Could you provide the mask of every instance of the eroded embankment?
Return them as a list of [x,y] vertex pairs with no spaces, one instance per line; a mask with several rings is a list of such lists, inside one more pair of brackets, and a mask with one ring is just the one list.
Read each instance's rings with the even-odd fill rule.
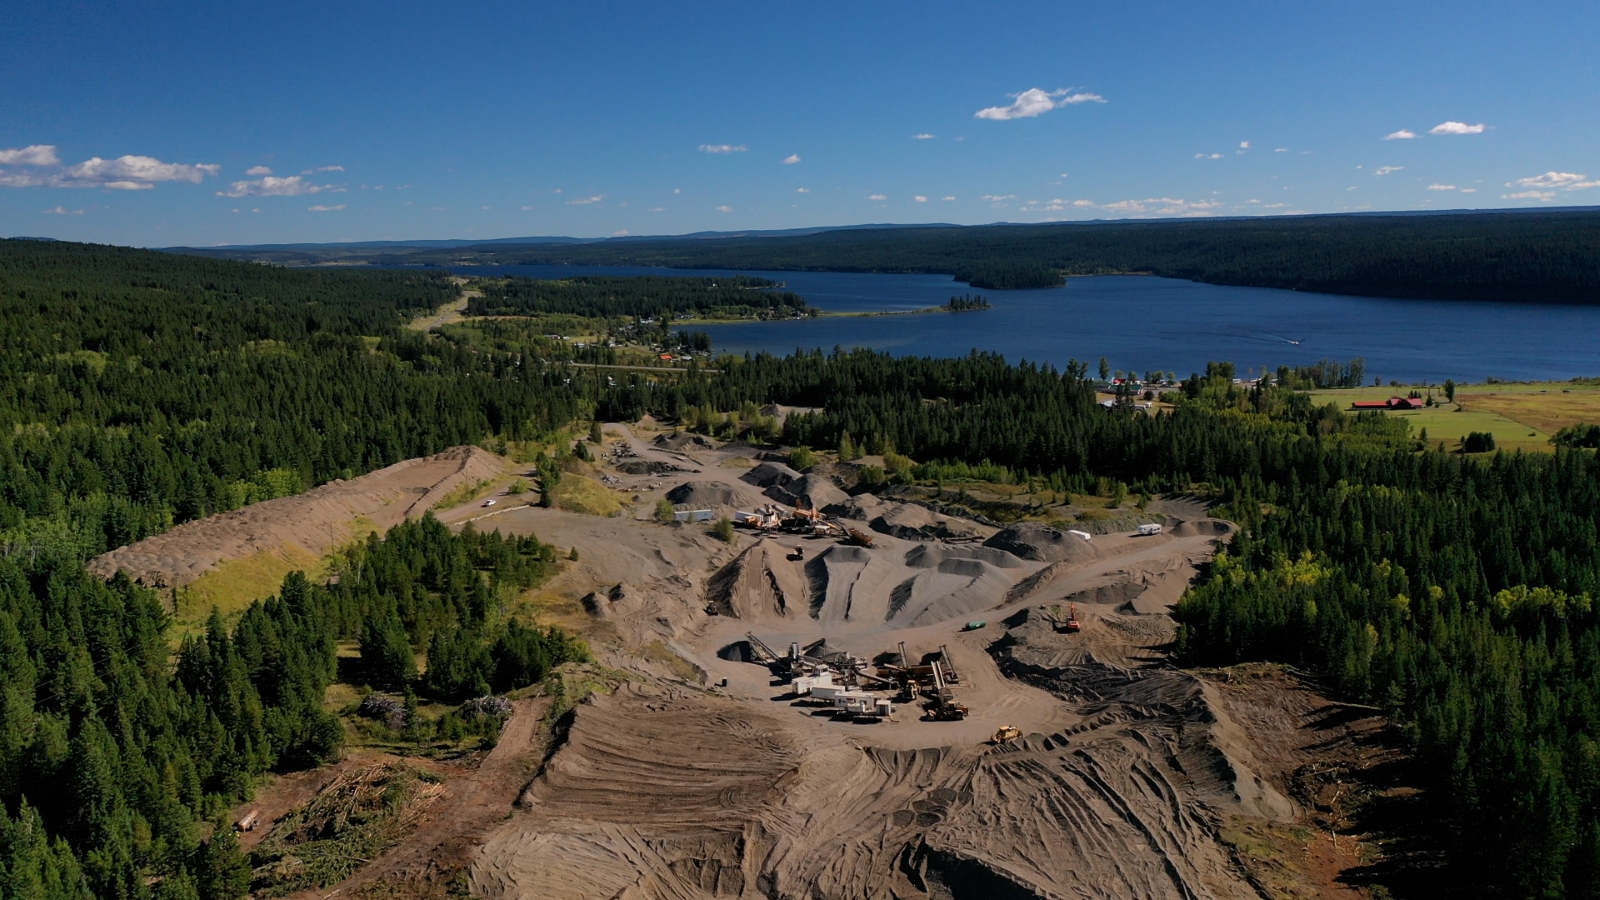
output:
[[[810,898],[1003,897],[1208,898],[1256,896],[1214,829],[1216,811],[1281,817],[1293,807],[1253,776],[1230,743],[1234,737],[1195,679],[1173,669],[1131,670],[1087,659],[1055,666],[1057,634],[1025,616],[999,653],[1007,667],[1053,689],[1087,713],[1077,726],[995,747],[987,745],[891,750],[872,746],[870,730],[857,738],[818,728],[797,710],[684,690],[633,684],[577,708],[566,741],[524,795],[524,810],[487,842],[472,873],[473,893],[489,900],[576,898],[806,897]],[[1086,703],[1074,683],[1093,680],[1095,698]]]
[[403,461],[352,480],[330,482],[305,493],[263,502],[180,525],[166,532],[96,557],[87,566],[92,573],[108,579],[121,569],[139,582],[161,588],[187,585],[222,562],[296,546],[318,557],[350,539],[355,520],[363,518],[381,530],[422,515],[456,489],[500,477],[504,466],[500,458],[476,447],[462,446],[428,457]]

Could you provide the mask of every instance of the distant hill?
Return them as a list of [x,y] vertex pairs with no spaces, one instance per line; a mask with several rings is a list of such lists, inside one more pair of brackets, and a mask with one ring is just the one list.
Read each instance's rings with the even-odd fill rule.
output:
[[1039,224],[872,226],[780,232],[741,232],[596,240],[517,238],[442,246],[397,243],[374,246],[325,245],[302,248],[212,248],[179,252],[290,265],[632,265],[695,269],[946,273],[982,289],[1041,287],[1061,283],[1063,276],[1142,273],[1214,283],[1376,296],[1550,302],[1600,302],[1600,207],[1562,210],[1475,211],[1191,220],[1133,220]]

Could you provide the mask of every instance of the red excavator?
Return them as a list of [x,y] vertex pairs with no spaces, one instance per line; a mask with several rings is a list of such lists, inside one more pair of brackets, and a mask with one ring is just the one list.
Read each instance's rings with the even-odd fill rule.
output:
[[1065,630],[1069,633],[1076,633],[1080,631],[1081,627],[1079,621],[1076,617],[1076,611],[1075,604],[1070,604],[1068,614],[1064,624]]

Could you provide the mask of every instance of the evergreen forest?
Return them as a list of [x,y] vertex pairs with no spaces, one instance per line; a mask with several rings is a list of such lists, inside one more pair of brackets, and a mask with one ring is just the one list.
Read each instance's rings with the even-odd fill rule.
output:
[[500,242],[441,250],[424,248],[354,249],[333,245],[303,249],[231,248],[187,252],[298,265],[336,260],[365,260],[392,265],[532,264],[639,265],[708,269],[945,273],[980,289],[1040,288],[1062,284],[1063,275],[1150,274],[1212,283],[1360,295],[1449,299],[1600,303],[1600,212],[1575,210],[1296,216],[1241,219],[1085,222],[846,229],[795,236],[726,235],[714,238],[661,238],[554,244]]
[[816,314],[799,295],[775,289],[780,286],[771,280],[746,276],[707,277],[611,276],[584,276],[561,280],[538,280],[518,277],[485,282],[482,297],[470,300],[467,313],[474,316],[491,315],[542,316],[562,314],[592,317],[666,320],[692,318],[793,318]]

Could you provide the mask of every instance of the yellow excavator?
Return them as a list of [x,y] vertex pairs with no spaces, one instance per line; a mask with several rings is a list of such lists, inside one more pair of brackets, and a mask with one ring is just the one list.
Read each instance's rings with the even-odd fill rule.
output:
[[994,745],[998,746],[1002,746],[1021,737],[1020,729],[1010,725],[1002,725],[993,735],[990,742]]

